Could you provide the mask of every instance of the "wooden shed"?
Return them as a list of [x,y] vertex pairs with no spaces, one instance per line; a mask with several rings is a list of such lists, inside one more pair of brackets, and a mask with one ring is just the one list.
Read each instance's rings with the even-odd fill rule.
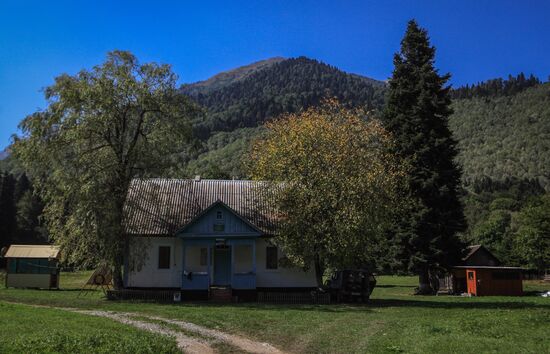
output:
[[57,246],[45,245],[11,245],[4,256],[7,261],[6,287],[25,288],[32,288],[55,289],[59,288],[59,271],[58,267],[59,249]]
[[489,266],[458,266],[454,269],[462,269],[466,272],[467,293],[474,296],[520,296],[523,294],[522,281],[522,269],[517,267]]

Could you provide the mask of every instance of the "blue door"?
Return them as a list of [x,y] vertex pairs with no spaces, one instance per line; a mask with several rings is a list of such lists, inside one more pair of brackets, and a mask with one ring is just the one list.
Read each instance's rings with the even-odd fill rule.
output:
[[213,285],[218,285],[223,286],[230,285],[231,281],[231,253],[229,248],[224,249],[214,249],[214,278]]

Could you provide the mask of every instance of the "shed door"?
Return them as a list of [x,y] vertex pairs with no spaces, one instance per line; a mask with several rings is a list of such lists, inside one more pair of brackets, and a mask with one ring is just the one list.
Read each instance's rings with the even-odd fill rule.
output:
[[469,294],[473,295],[477,295],[477,279],[476,272],[473,270],[467,270],[467,290]]

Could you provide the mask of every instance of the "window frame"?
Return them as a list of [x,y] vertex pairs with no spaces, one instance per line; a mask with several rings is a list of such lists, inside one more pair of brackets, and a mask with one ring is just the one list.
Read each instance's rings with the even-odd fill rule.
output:
[[[279,269],[278,265],[279,255],[278,247],[274,246],[266,246],[265,261],[266,259],[265,268],[265,269],[271,271],[275,271]],[[273,262],[273,260],[269,258],[274,256],[275,260]],[[274,250],[274,253],[274,254],[270,252],[273,252],[269,250]]]
[[[171,249],[173,247],[166,245],[159,245],[158,248],[158,256],[157,269],[162,270],[170,270],[171,268],[171,258],[172,254]],[[161,249],[168,249],[167,262],[167,267],[164,267],[165,263],[161,264],[161,260],[162,261],[165,259],[161,258]]]

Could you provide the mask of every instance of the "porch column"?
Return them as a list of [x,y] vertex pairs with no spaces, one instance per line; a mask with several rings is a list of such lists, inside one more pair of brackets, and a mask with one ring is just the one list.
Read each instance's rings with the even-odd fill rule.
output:
[[252,241],[252,270],[255,276],[256,272],[256,241],[254,238]]
[[233,286],[234,282],[234,278],[235,264],[235,248],[237,243],[235,242],[230,242],[231,250],[231,283]]
[[212,281],[211,276],[211,270],[210,272],[211,266],[211,246],[209,243],[207,246],[207,270],[208,278],[208,282],[210,285]]

